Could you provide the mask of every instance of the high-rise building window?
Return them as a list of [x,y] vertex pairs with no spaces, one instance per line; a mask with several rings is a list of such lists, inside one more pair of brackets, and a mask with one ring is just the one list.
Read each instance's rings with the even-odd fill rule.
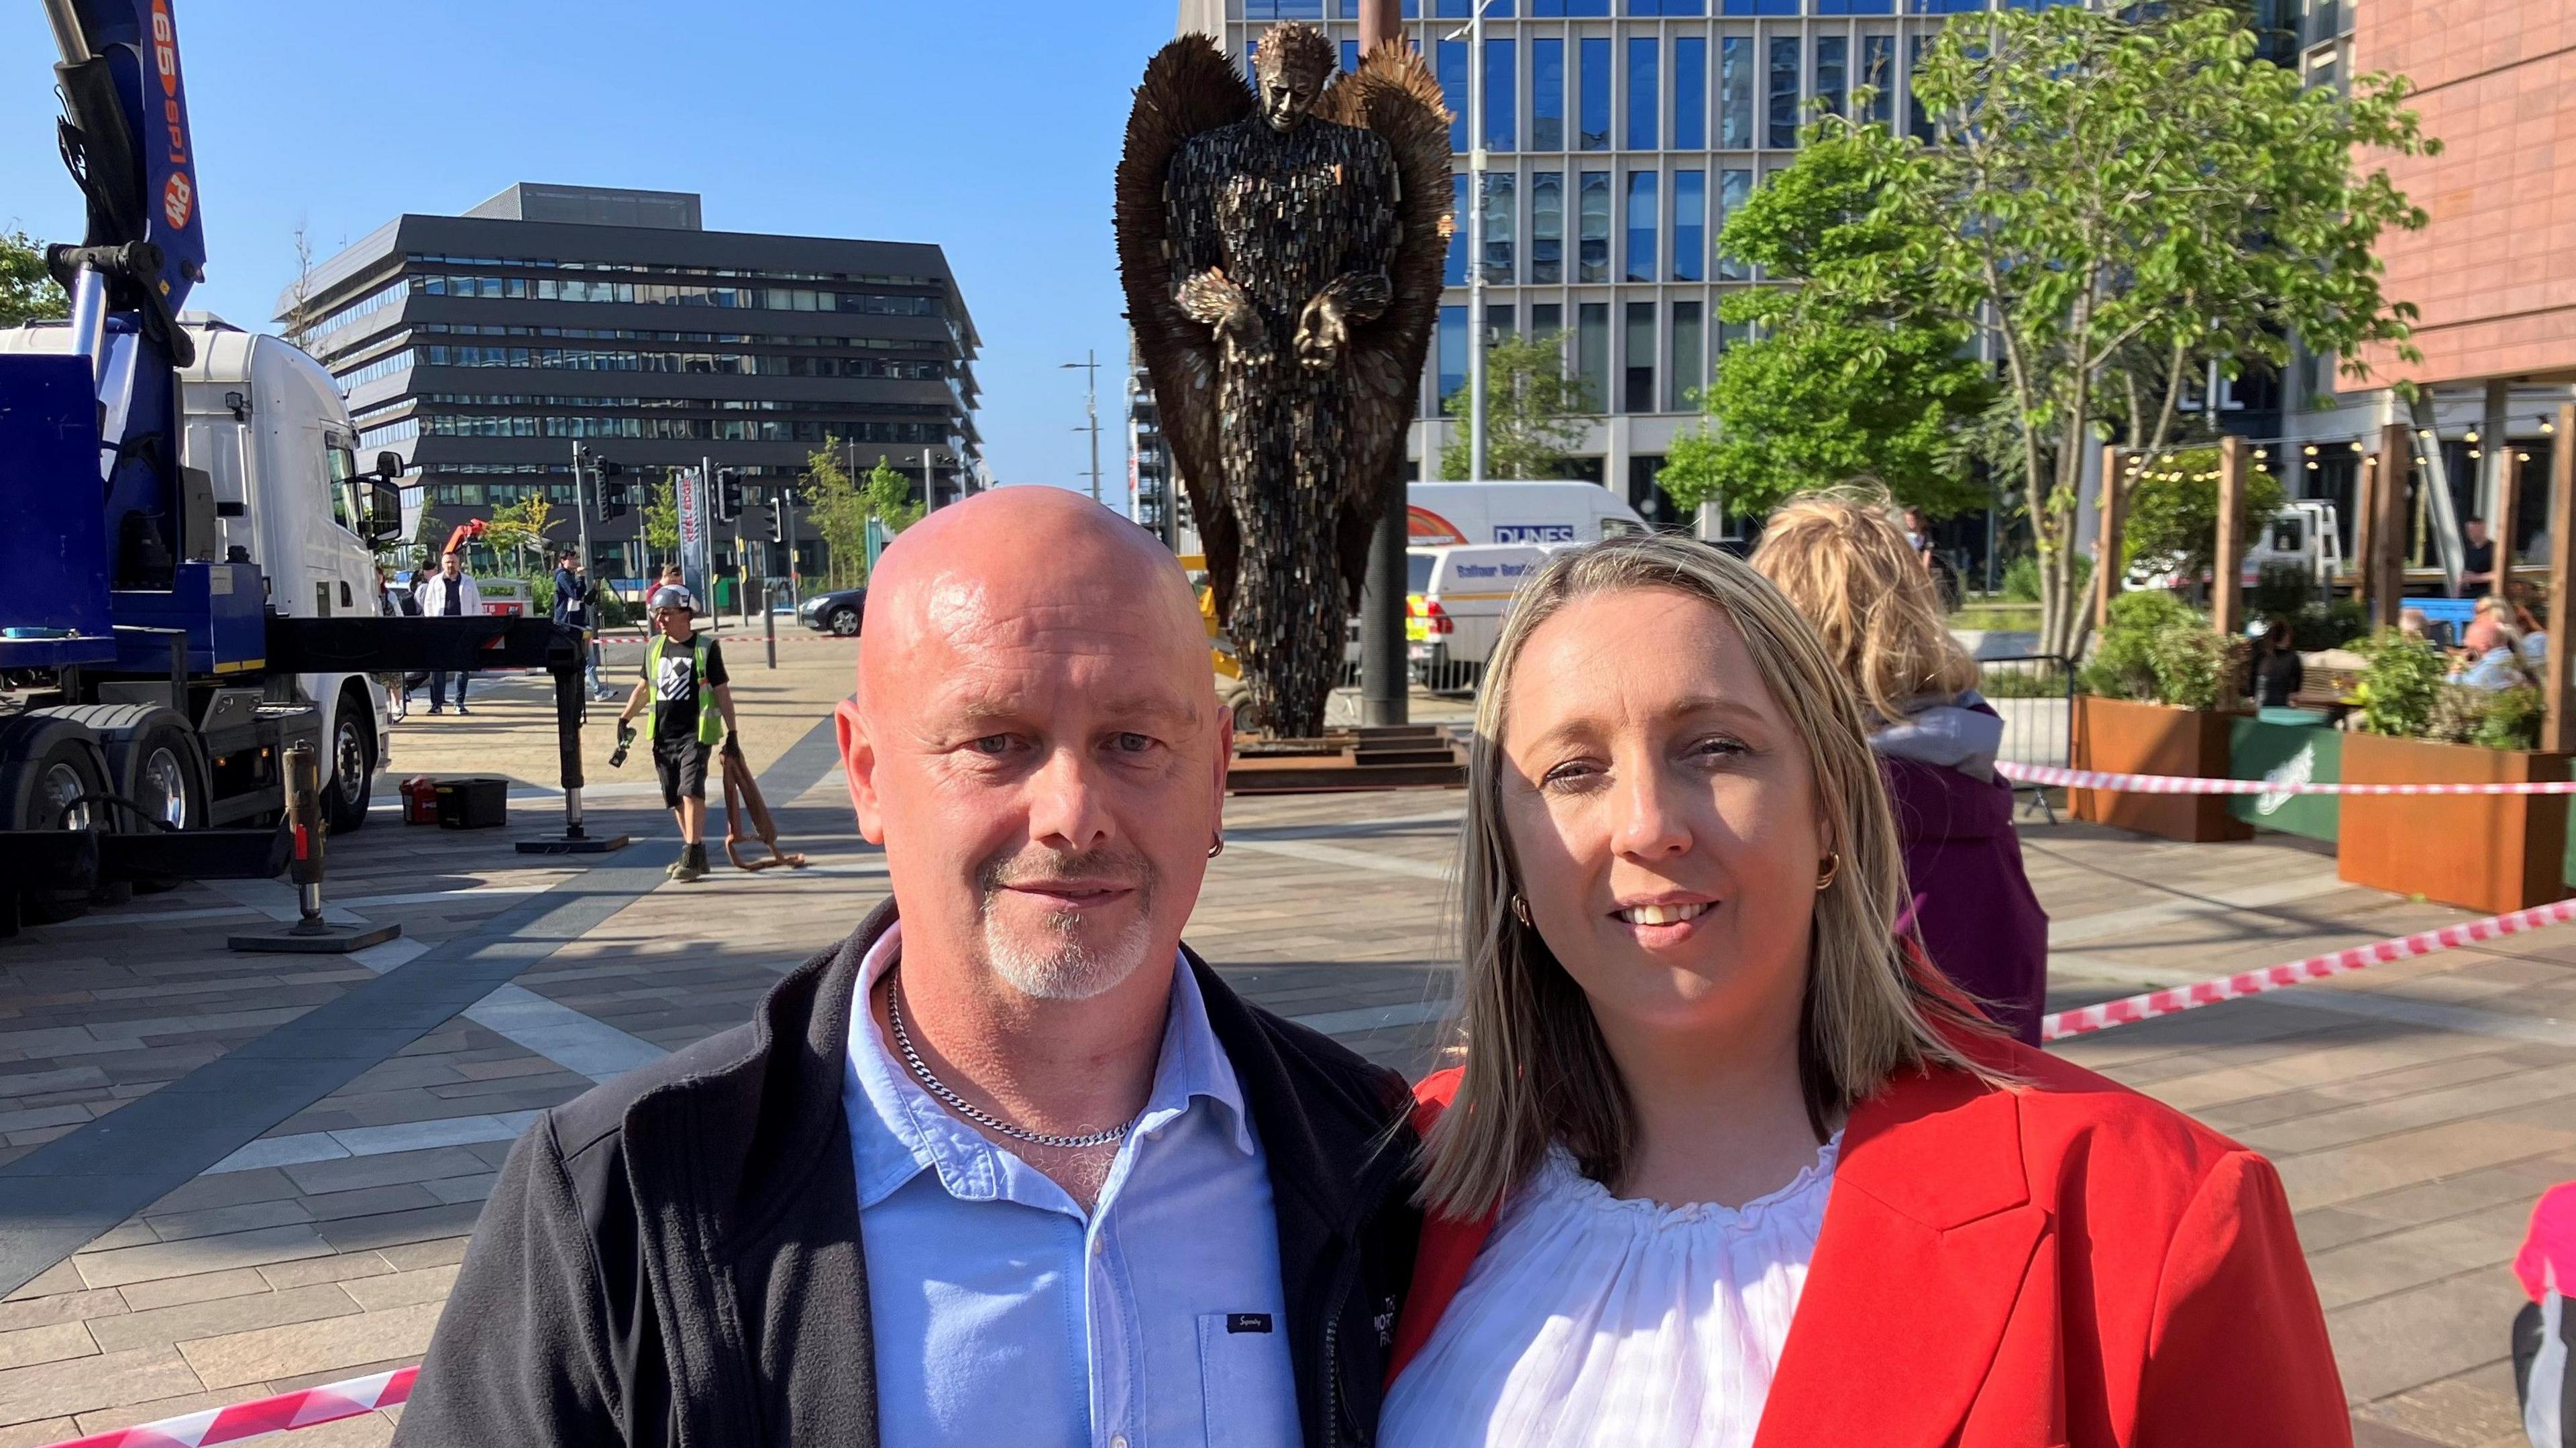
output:
[[1510,305],[1497,305],[1489,303],[1487,307],[1486,338],[1489,343],[1510,338],[1516,334],[1516,309]]
[[1627,74],[1627,109],[1625,145],[1630,150],[1653,150],[1658,148],[1660,98],[1658,80],[1658,60],[1659,42],[1652,36],[1633,36],[1628,41]]
[[1444,408],[1450,398],[1463,389],[1466,383],[1468,327],[1467,308],[1461,305],[1443,305],[1439,312],[1438,341],[1438,397]]
[[1704,280],[1707,249],[1705,172],[1697,169],[1682,169],[1674,173],[1671,255],[1671,280],[1694,282]]
[[1657,279],[1656,256],[1659,224],[1657,198],[1657,172],[1648,168],[1629,172],[1627,191],[1627,223],[1625,280],[1650,282]]
[[1517,109],[1516,44],[1510,39],[1488,39],[1485,43],[1484,78],[1484,117],[1485,145],[1490,151],[1513,152],[1517,147]]
[[1610,14],[1609,0],[1529,0],[1529,14],[1534,18],[1607,18]]
[[1249,20],[1320,20],[1324,18],[1324,0],[1245,0],[1245,18]]
[[1769,40],[1767,145],[1777,148],[1793,148],[1797,143],[1799,98],[1799,41],[1795,35],[1773,35]]
[[1896,86],[1894,61],[1895,37],[1888,35],[1867,35],[1862,38],[1862,63],[1861,82],[1874,90],[1865,118],[1870,122],[1886,124],[1892,121]]
[[1703,340],[1702,303],[1697,300],[1677,300],[1672,305],[1667,384],[1669,394],[1666,411],[1685,412],[1698,409],[1701,404],[1698,394],[1706,380],[1702,350]]
[[1436,77],[1442,93],[1444,104],[1451,113],[1450,142],[1453,152],[1465,152],[1468,148],[1467,134],[1469,67],[1468,45],[1462,41],[1441,40],[1436,43],[1435,52]]
[[1586,283],[1608,282],[1610,278],[1610,247],[1612,223],[1612,202],[1610,176],[1608,172],[1583,172],[1580,177],[1578,255],[1578,272],[1575,281]]
[[1774,16],[1796,16],[1799,12],[1799,0],[1723,0],[1722,14],[1731,17]]
[[1340,42],[1341,69],[1345,72],[1355,72],[1359,66],[1359,47],[1356,39],[1345,39]]
[[1840,115],[1845,112],[1848,95],[1848,37],[1837,35],[1819,35],[1815,42],[1815,94],[1832,114]]
[[1563,329],[1562,305],[1555,303],[1532,304],[1530,321],[1531,335],[1535,338],[1546,338],[1560,335]]
[[1653,301],[1632,301],[1625,304],[1624,373],[1622,411],[1630,413],[1649,413],[1655,411],[1656,305]]
[[1582,302],[1577,306],[1576,375],[1583,388],[1585,410],[1593,412],[1609,411],[1609,304],[1605,302]]
[[1930,37],[1918,32],[1910,39],[1909,56],[1909,71],[1906,84],[1908,120],[1911,135],[1916,139],[1928,142],[1933,138],[1934,128],[1921,100],[1919,90],[1919,76],[1929,48]]
[[1821,16],[1850,16],[1889,15],[1895,13],[1895,0],[1817,0],[1817,13]]
[[1746,264],[1725,254],[1723,247],[1722,228],[1748,200],[1753,183],[1753,172],[1748,169],[1727,169],[1720,172],[1719,219],[1721,234],[1717,270],[1719,280],[1747,280],[1751,271]]
[[[1444,285],[1458,286],[1467,284],[1467,227],[1458,223],[1450,238],[1444,274]],[[1468,178],[1464,172],[1453,173],[1453,204],[1451,216],[1463,220],[1468,214]]]
[[1563,172],[1534,173],[1531,208],[1532,235],[1530,283],[1546,285],[1560,284],[1565,280],[1563,262],[1564,220]]
[[1611,133],[1611,40],[1606,37],[1586,37],[1578,40],[1579,124],[1578,148],[1588,151],[1609,149]]
[[1672,148],[1679,150],[1703,150],[1707,144],[1707,38],[1689,35],[1673,40],[1671,89],[1672,99]]
[[1509,172],[1487,171],[1483,176],[1484,195],[1483,200],[1483,276],[1487,283],[1509,285],[1515,281],[1516,174]]
[[1545,38],[1532,41],[1532,114],[1531,149],[1542,151],[1560,151],[1565,149],[1565,85],[1564,40],[1556,38]]
[[1727,149],[1751,148],[1755,143],[1754,116],[1755,75],[1754,38],[1747,36],[1728,36],[1720,39],[1718,146]]

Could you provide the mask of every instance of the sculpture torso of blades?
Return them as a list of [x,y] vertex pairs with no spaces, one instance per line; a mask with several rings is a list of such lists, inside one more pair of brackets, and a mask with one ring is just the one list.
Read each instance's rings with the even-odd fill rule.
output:
[[1185,36],[1157,55],[1140,90],[1119,175],[1118,238],[1131,318],[1206,552],[1216,604],[1239,649],[1254,715],[1275,735],[1316,735],[1343,661],[1346,613],[1356,606],[1371,525],[1392,499],[1438,295],[1447,218],[1447,117],[1417,56],[1385,49],[1333,83],[1303,123],[1277,127],[1257,113],[1251,91],[1212,42]]

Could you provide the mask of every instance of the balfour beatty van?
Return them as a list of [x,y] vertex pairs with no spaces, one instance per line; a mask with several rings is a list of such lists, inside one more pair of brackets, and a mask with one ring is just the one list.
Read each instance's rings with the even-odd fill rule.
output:
[[1407,655],[1415,677],[1435,692],[1472,689],[1495,645],[1504,616],[1518,587],[1538,570],[1553,545],[1478,545],[1408,549]]
[[1416,548],[1473,545],[1561,545],[1647,532],[1649,527],[1626,501],[1605,487],[1581,481],[1514,480],[1481,482],[1415,482],[1407,485],[1409,546]]

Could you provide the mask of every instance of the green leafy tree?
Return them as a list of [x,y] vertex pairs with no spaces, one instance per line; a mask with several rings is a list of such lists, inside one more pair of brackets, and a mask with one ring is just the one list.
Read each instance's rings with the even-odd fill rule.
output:
[[[2213,566],[2218,518],[2219,453],[2214,447],[2171,453],[2158,462],[2144,464],[2129,484],[2123,527],[2124,562],[2161,558],[2174,571],[2193,577]],[[2248,539],[2284,505],[2285,487],[2267,469],[2249,464],[2240,494],[2237,524],[2240,538]]]
[[60,318],[68,314],[68,296],[46,270],[41,248],[22,231],[0,232],[0,326],[13,326],[32,320]]
[[898,533],[923,516],[927,505],[910,502],[912,479],[905,473],[891,466],[887,456],[881,455],[865,480],[864,489],[868,512],[880,521],[889,534]]
[[[1547,479],[1563,477],[1570,451],[1582,441],[1588,425],[1582,414],[1588,411],[1581,381],[1567,375],[1560,335],[1509,335],[1488,348],[1485,367],[1486,415],[1486,477],[1506,479]],[[1472,440],[1466,422],[1471,410],[1471,394],[1462,387],[1444,402],[1444,413],[1461,422],[1450,429],[1440,459],[1441,476],[1450,481],[1470,477]]]
[[806,474],[798,491],[806,519],[824,543],[826,579],[833,587],[865,581],[865,547],[866,497],[842,463],[844,444],[828,436],[823,446],[809,454]]
[[1872,188],[1858,147],[1844,147],[1776,175],[1729,218],[1720,239],[1726,256],[1776,279],[1823,280],[1824,286],[1741,289],[1721,301],[1721,318],[1759,336],[1729,349],[1704,399],[1708,417],[1701,429],[1676,439],[1657,481],[1686,510],[1717,499],[1739,514],[1759,515],[1796,492],[1874,478],[1899,501],[1945,515],[1986,504],[1992,494],[1974,478],[1960,426],[1987,408],[1995,394],[1986,370],[1972,355],[1973,330],[1958,319],[1920,306],[1914,279],[1891,264],[1906,240],[1903,228],[1870,214]]
[[1868,206],[1857,218],[1872,246],[1810,272],[1797,306],[1803,321],[1879,322],[1900,287],[1920,320],[1983,329],[1999,363],[1998,429],[2006,501],[2027,513],[2041,560],[2042,650],[2076,651],[2088,624],[2071,575],[2083,454],[2113,436],[2154,455],[2174,445],[2181,396],[2206,368],[2278,367],[2294,334],[2315,352],[2349,356],[2365,341],[2404,344],[2413,309],[2383,297],[2371,247],[2384,228],[2418,228],[2425,220],[2379,169],[2361,171],[2354,158],[2372,151],[2429,152],[2399,77],[2357,76],[2347,92],[2303,86],[2298,75],[2262,61],[2233,7],[2190,8],[2135,21],[2113,6],[1998,12],[1942,29],[1915,74],[1914,90],[1935,130],[1931,141],[1829,115],[1816,124],[1796,165],[1867,178]]
[[541,491],[531,492],[515,502],[493,510],[483,540],[497,558],[507,557],[516,576],[550,581],[550,570],[542,568],[542,555],[561,520],[555,517],[551,503]]
[[667,472],[660,481],[649,486],[642,510],[643,533],[648,549],[666,563],[676,555],[680,536],[677,490],[673,476]]

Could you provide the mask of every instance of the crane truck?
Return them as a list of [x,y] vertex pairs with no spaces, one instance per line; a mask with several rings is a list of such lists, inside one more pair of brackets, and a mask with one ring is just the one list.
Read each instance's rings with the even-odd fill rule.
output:
[[391,741],[387,699],[372,675],[432,668],[544,667],[556,671],[559,726],[569,740],[578,725],[577,636],[540,618],[387,618],[373,548],[411,533],[398,453],[361,466],[357,431],[331,374],[290,343],[182,309],[207,255],[172,0],[43,0],[58,45],[59,146],[87,204],[84,241],[46,247],[47,268],[71,296],[68,320],[0,329],[0,820],[0,934],[179,879],[271,876],[284,867],[285,751],[299,742],[319,749],[328,829],[357,830]]

